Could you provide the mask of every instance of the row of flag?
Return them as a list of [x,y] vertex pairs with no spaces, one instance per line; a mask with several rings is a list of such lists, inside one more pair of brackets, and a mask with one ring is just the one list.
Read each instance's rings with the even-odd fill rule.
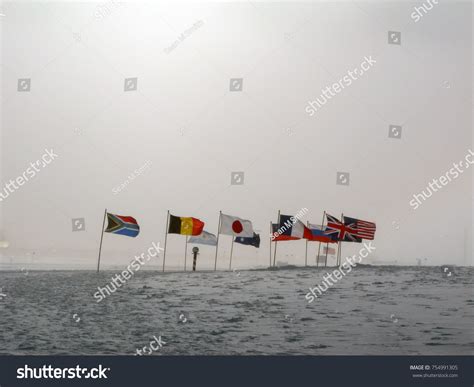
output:
[[341,241],[350,242],[360,242],[364,239],[373,240],[375,235],[376,227],[376,223],[361,220],[354,218],[343,216],[341,221],[329,214],[325,214],[327,221],[327,225],[325,226],[309,223],[306,225],[300,220],[288,215],[280,215],[280,222],[272,225],[272,241],[282,241],[304,239],[325,243],[336,243]]
[[[329,248],[329,243],[352,242],[360,243],[364,239],[373,241],[376,229],[376,223],[341,215],[341,220],[325,212],[323,218],[323,225],[309,223],[305,224],[296,216],[284,215],[279,213],[277,223],[271,223],[270,242],[286,241],[304,239],[308,242],[314,241],[326,244],[325,250],[326,255],[336,250]],[[218,231],[217,236],[203,229],[206,224],[198,218],[175,216],[168,212],[166,234],[177,234],[186,236],[186,243],[216,246],[215,263],[215,270],[217,263],[218,242],[220,234],[233,236],[232,247],[234,243],[260,248],[260,235],[255,232],[251,221],[236,216],[220,213]],[[133,237],[139,236],[140,228],[136,219],[130,216],[125,216],[109,213],[105,209],[97,268],[98,272],[100,265],[100,257],[104,232]],[[167,237],[165,241],[163,264],[163,272],[165,267],[166,247]],[[230,262],[232,262],[232,249],[231,250]],[[275,244],[274,259],[276,255],[276,246]],[[104,230],[106,218],[108,223]],[[271,248],[270,250],[270,266],[271,264]],[[186,269],[186,254],[185,256],[185,271]],[[337,252],[340,256],[340,248]]]
[[[216,235],[204,230],[204,222],[195,218],[187,218],[175,216],[170,214],[169,219],[168,234],[172,234],[189,235],[188,243],[198,244],[210,246],[217,246],[218,241]],[[253,231],[253,226],[251,221],[234,216],[220,213],[220,217],[219,234],[227,235],[231,235],[235,237],[234,242],[251,246],[260,247],[260,236]],[[177,227],[176,225],[179,221],[175,219],[181,219],[181,224],[186,223],[188,227]]]
[[[359,243],[363,240],[373,240],[375,235],[376,227],[375,223],[345,216],[340,220],[329,214],[325,214],[327,221],[325,226],[309,223],[305,225],[301,220],[289,215],[280,215],[279,223],[272,223],[272,241],[285,241],[303,239],[325,243],[350,242],[355,242]],[[217,236],[203,229],[206,223],[196,218],[175,216],[170,214],[167,233],[191,236],[188,240],[189,243],[213,246],[217,246]],[[220,221],[219,234],[235,236],[234,242],[259,248],[260,244],[260,235],[254,232],[252,222],[232,215],[221,214]],[[138,236],[140,228],[135,218],[107,213],[108,227],[103,231],[111,233],[133,237]]]

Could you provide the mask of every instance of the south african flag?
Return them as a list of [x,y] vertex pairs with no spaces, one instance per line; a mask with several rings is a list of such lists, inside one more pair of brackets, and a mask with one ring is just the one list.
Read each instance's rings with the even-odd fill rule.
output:
[[108,224],[107,228],[105,232],[123,235],[131,237],[135,237],[139,234],[140,228],[135,218],[128,216],[117,215],[109,213],[107,213]]

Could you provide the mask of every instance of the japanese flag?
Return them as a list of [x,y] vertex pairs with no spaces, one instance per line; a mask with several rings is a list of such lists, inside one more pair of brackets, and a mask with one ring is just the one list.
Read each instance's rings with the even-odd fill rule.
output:
[[242,219],[234,216],[229,215],[221,214],[221,222],[220,233],[223,234],[236,236],[241,237],[253,237],[254,233],[253,227],[251,221]]

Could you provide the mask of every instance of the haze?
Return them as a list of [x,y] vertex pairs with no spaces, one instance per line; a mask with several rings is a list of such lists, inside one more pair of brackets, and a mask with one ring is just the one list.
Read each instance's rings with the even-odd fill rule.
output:
[[[206,3],[28,2],[4,2],[1,8],[2,45],[1,50],[1,168],[2,186],[19,176],[48,149],[53,149],[59,157],[0,203],[1,239],[9,242],[9,247],[1,250],[1,268],[95,268],[104,208],[115,214],[134,216],[142,228],[137,239],[104,234],[102,267],[121,266],[156,242],[164,242],[166,214],[197,217],[206,223],[205,230],[216,234],[219,211],[251,220],[261,235],[261,249],[234,244],[233,266],[237,268],[269,266],[269,223],[277,221],[277,211],[292,215],[305,207],[309,210],[304,220],[320,224],[324,210],[377,222],[376,252],[367,263],[472,265],[473,168],[437,191],[415,211],[408,203],[432,181],[448,171],[472,149],[472,7],[470,3],[440,2],[417,22],[410,16],[421,2]],[[377,61],[374,66],[309,117],[305,106],[370,56]],[[305,241],[279,243],[277,260],[304,265]],[[184,236],[171,235],[168,239],[167,266],[178,269],[184,263]],[[218,269],[227,269],[232,237],[221,235]],[[199,268],[213,268],[214,248],[200,245]],[[147,164],[142,173],[117,193],[117,189],[132,172]],[[401,45],[388,44],[388,31],[401,31]],[[244,171],[244,185],[231,185],[231,172]],[[350,185],[336,185],[337,172],[350,172]],[[85,218],[85,231],[72,232],[72,218]],[[389,138],[389,125],[402,125],[402,138]],[[138,79],[136,91],[124,91],[125,77]],[[230,91],[230,78],[243,78],[242,91]],[[31,91],[18,91],[18,79],[31,79]],[[361,245],[344,243],[343,254],[355,254]],[[314,264],[317,244],[309,244],[310,264]]]

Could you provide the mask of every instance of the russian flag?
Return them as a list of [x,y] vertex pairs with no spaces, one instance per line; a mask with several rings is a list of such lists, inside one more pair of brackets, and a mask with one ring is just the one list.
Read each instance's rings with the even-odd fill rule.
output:
[[306,239],[309,239],[310,241],[314,241],[326,243],[337,243],[337,240],[335,240],[330,236],[326,234],[326,227],[324,227],[320,225],[313,224],[309,224],[309,228],[311,232],[311,237]]

